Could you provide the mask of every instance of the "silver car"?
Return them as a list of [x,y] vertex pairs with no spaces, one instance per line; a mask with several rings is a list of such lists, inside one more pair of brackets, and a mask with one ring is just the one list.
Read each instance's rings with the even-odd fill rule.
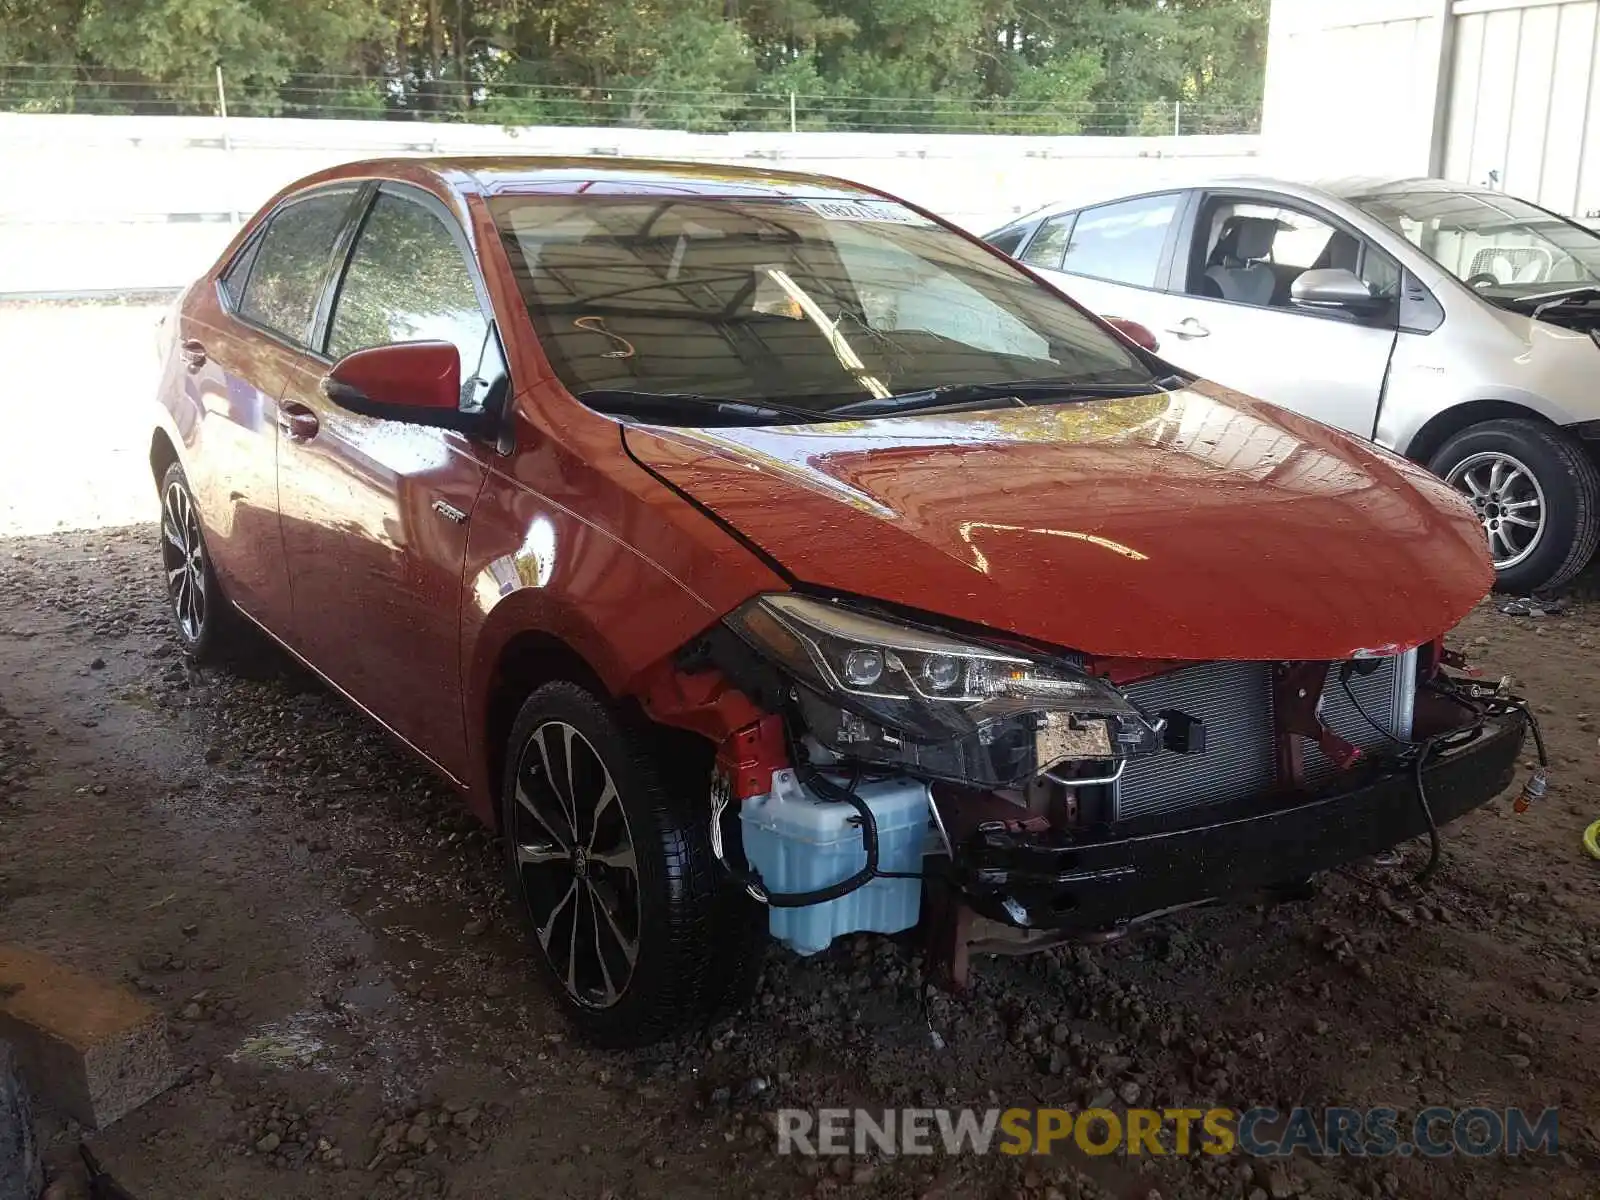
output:
[[1559,586],[1584,568],[1600,535],[1600,235],[1528,202],[1489,190],[1431,180],[1350,180],[1315,186],[1258,178],[1233,178],[1042,209],[986,236],[990,243],[1023,261],[1095,312],[1136,320],[1156,333],[1163,357],[1179,367],[1360,435],[1430,467],[1470,499],[1482,520],[1503,589],[1525,592]]

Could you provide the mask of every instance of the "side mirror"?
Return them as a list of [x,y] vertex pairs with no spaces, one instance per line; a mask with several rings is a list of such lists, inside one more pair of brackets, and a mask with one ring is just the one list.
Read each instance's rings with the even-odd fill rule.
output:
[[337,362],[322,381],[322,392],[331,402],[351,412],[387,420],[449,429],[468,434],[485,434],[490,419],[485,413],[461,411],[461,368],[459,352],[453,344],[440,341],[420,341],[387,345],[354,351]]
[[1291,287],[1291,300],[1294,305],[1308,309],[1345,311],[1357,315],[1371,315],[1381,311],[1389,304],[1388,300],[1373,295],[1368,285],[1346,268],[1307,270],[1297,277]]
[[1102,320],[1140,347],[1151,353],[1158,353],[1161,345],[1155,334],[1146,326],[1133,320],[1116,316],[1102,315]]

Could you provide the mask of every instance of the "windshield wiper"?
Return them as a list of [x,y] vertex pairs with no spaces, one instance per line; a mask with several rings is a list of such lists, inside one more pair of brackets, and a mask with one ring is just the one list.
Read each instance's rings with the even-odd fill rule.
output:
[[1529,295],[1506,297],[1503,302],[1519,308],[1526,307],[1537,309],[1542,309],[1579,300],[1589,301],[1600,297],[1600,285],[1592,284],[1582,284],[1563,289],[1558,289]]
[[752,419],[772,423],[795,423],[814,424],[827,418],[817,412],[768,401],[753,402],[694,393],[676,393],[618,389],[596,389],[576,393],[576,399],[607,414],[643,417],[679,416],[686,407],[713,411],[730,419],[722,423],[732,425],[747,422]]
[[949,408],[996,399],[1014,399],[1020,402],[1043,400],[1084,400],[1139,397],[1169,391],[1184,384],[1176,375],[1135,384],[1076,383],[1064,380],[1020,380],[989,383],[948,385],[857,401],[829,410],[826,416],[831,419],[843,416],[866,416]]

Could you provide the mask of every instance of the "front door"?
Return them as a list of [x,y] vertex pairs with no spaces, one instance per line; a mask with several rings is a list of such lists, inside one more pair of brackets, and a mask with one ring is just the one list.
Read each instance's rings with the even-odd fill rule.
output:
[[505,369],[460,226],[439,201],[415,189],[385,183],[362,222],[326,322],[325,353],[304,355],[279,404],[287,419],[279,456],[279,506],[293,599],[295,647],[359,703],[457,779],[466,777],[459,624],[467,525],[486,476],[489,449],[457,433],[361,416],[339,408],[322,396],[321,381],[335,360],[357,349],[405,341],[446,340],[459,347],[465,376],[464,403],[474,404]]
[[1396,333],[1398,302],[1373,318],[1359,318],[1343,312],[1310,311],[1292,306],[1289,289],[1300,274],[1315,267],[1353,270],[1377,294],[1398,298],[1400,269],[1389,257],[1319,214],[1262,199],[1212,195],[1200,207],[1185,271],[1174,272],[1183,288],[1166,297],[1161,322],[1153,327],[1162,342],[1162,355],[1188,371],[1358,435],[1372,438]]

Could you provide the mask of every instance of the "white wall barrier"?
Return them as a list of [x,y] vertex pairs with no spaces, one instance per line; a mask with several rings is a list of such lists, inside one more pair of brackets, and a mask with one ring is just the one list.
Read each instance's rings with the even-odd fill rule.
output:
[[397,155],[460,154],[600,155],[665,158],[769,167],[834,175],[884,187],[980,233],[1045,203],[1209,173],[1259,172],[1260,139],[1256,136],[1092,137],[775,132],[712,134],[614,128],[528,127],[334,120],[0,114],[0,294],[72,293],[180,286],[209,265],[242,220],[285,183],[321,167],[355,159]]

